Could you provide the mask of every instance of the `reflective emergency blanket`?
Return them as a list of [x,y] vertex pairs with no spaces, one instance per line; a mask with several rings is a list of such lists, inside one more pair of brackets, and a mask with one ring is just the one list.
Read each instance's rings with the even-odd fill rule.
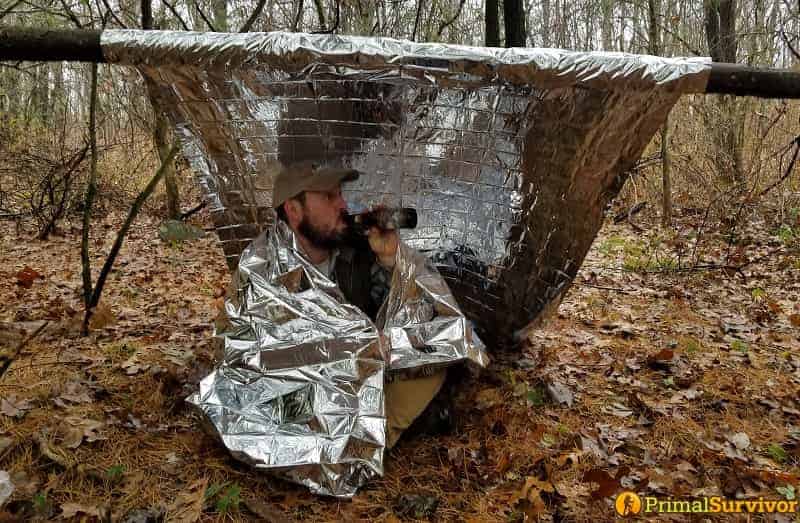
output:
[[145,31],[105,31],[100,39],[108,62],[136,65],[148,81],[154,103],[169,114],[184,142],[183,153],[200,177],[225,253],[232,268],[247,243],[272,222],[270,170],[275,162],[308,159],[360,169],[364,174],[345,195],[353,208],[379,203],[417,208],[419,227],[403,234],[404,241],[425,253],[439,268],[467,316],[475,321],[484,340],[502,341],[549,308],[556,307],[574,277],[602,223],[605,207],[621,188],[629,171],[681,93],[703,92],[710,68],[703,61],[610,53],[584,53],[550,49],[501,49],[400,41],[392,39],[292,33],[222,34]]
[[475,336],[440,275],[425,258],[403,244],[398,251],[389,296],[379,315],[379,328],[359,309],[347,303],[339,288],[304,257],[288,227],[281,221],[259,236],[244,250],[225,303],[225,319],[216,331],[223,344],[223,355],[216,369],[200,383],[199,392],[188,399],[202,411],[215,432],[235,457],[258,468],[268,469],[307,486],[317,493],[349,497],[369,478],[382,474],[386,424],[384,412],[384,374],[387,368],[406,372],[468,360],[483,366],[487,361],[482,342]]

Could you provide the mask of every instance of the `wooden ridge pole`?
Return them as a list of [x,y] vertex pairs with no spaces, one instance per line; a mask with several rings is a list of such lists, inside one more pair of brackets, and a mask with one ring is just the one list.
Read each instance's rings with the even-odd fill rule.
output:
[[0,26],[0,61],[75,61],[105,63],[100,44],[100,30],[69,29],[49,29],[25,27]]
[[[100,30],[64,29],[59,30],[10,26],[4,27],[0,26],[0,61],[64,61],[105,62],[100,44]],[[789,70],[757,68],[736,64],[715,62],[710,64],[711,72],[705,93],[768,98],[800,99],[800,72]]]

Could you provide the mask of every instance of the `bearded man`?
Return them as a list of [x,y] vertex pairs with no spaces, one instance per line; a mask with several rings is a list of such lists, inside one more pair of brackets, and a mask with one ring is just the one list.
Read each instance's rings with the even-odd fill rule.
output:
[[[360,309],[374,320],[388,293],[398,252],[399,238],[396,230],[383,230],[373,227],[368,230],[367,239],[355,235],[347,223],[348,209],[341,190],[342,183],[356,180],[360,174],[355,170],[319,166],[311,162],[300,162],[281,168],[274,181],[273,204],[278,218],[286,223],[293,232],[307,260],[339,287],[347,301]],[[445,381],[446,372],[441,370],[429,376],[392,381],[386,385],[387,447],[391,448],[416,419],[413,432],[439,433],[450,429],[450,407],[445,397],[431,403]]]

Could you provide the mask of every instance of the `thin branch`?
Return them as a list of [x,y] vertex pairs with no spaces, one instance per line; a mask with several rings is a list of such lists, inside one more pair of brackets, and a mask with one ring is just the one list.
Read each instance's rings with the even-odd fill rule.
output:
[[119,252],[122,246],[126,235],[142,206],[158,184],[169,167],[178,151],[179,147],[177,143],[174,143],[158,170],[142,191],[137,197],[132,206],[125,221],[117,234],[115,241],[98,277],[93,293],[90,304],[92,308],[96,307],[99,303],[100,298],[104,285]]
[[80,21],[75,14],[67,4],[65,0],[61,0],[62,6],[66,12],[68,17],[75,25],[79,29],[83,27],[82,23]]
[[191,31],[188,25],[180,15],[172,4],[171,4],[166,0],[161,0],[162,2],[178,20],[185,31]]
[[108,2],[108,0],[102,0],[103,3],[111,17],[121,28],[126,29],[129,27],[121,20],[115,15],[111,7]]
[[252,27],[261,14],[266,3],[266,0],[259,0],[259,1],[251,15],[240,29],[238,33],[244,33],[249,32]]
[[460,0],[457,10],[453,17],[441,23],[438,30],[437,34],[437,38],[441,36],[444,30],[445,29],[453,24],[459,17],[462,11],[462,9],[465,3],[465,0]]
[[791,174],[800,154],[800,135],[798,135],[792,142],[795,146],[793,155],[787,168],[779,179],[767,187],[758,194],[760,198],[787,179]]
[[413,30],[411,40],[416,42],[416,37],[421,17],[422,8],[423,0],[417,0],[417,8]]
[[213,25],[205,14],[200,7],[198,2],[197,0],[194,2],[194,6],[198,13],[206,24],[211,32],[217,32]]
[[780,33],[784,42],[796,60],[800,61],[800,54],[795,48],[792,44],[785,31],[782,26]]

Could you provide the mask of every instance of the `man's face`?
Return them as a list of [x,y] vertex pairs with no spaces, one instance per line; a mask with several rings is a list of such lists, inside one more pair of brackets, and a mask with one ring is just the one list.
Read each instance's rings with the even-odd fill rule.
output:
[[348,226],[345,220],[347,213],[347,206],[342,196],[340,186],[327,192],[317,191],[306,191],[305,200],[302,206],[302,215],[297,227],[298,231],[317,247],[327,249],[333,249],[341,243],[348,231]]

